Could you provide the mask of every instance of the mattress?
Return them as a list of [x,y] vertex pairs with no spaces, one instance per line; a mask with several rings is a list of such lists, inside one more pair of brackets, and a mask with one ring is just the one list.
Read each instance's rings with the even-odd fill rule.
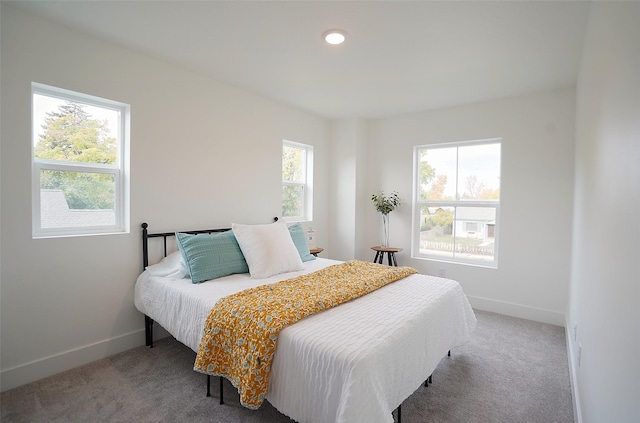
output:
[[[346,422],[393,422],[392,411],[417,389],[435,369],[448,350],[468,340],[476,325],[475,316],[460,285],[452,280],[415,274],[352,301],[308,317],[282,330],[279,335],[267,399],[278,410],[296,421],[313,423]],[[218,299],[247,288],[298,276],[340,262],[319,258],[305,263],[304,271],[282,274],[266,279],[252,279],[246,274],[229,276],[199,284],[192,284],[189,279],[173,279],[150,275],[147,270],[138,277],[135,289],[135,305],[143,313],[155,320],[178,340],[197,352],[206,317]]]

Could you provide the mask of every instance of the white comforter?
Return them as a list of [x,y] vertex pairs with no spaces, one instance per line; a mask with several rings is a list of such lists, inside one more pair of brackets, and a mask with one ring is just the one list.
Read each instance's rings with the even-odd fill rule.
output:
[[[448,350],[466,341],[476,326],[475,316],[459,284],[451,280],[421,275],[412,275],[365,296],[306,318],[280,331],[267,399],[279,411],[299,422],[368,422],[393,422],[392,411],[414,392],[431,373]],[[234,275],[195,285],[188,279],[179,280],[153,276],[146,271],[139,276],[135,289],[135,305],[143,313],[155,320],[181,342],[197,352],[206,317],[219,298],[247,288],[297,276],[338,262],[319,258],[305,263],[305,271],[283,274],[267,279],[249,279],[248,274]]]

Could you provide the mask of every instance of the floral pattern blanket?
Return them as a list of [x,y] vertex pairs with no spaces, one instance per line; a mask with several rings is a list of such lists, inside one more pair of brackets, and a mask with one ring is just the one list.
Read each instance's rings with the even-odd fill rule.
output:
[[418,272],[410,267],[394,267],[361,261],[353,260],[273,284],[255,287],[220,299],[211,311],[207,319],[194,366],[194,370],[206,374],[227,377],[238,390],[241,404],[247,408],[256,409],[262,404],[268,389],[271,366],[280,330],[308,316],[367,294],[386,285]]

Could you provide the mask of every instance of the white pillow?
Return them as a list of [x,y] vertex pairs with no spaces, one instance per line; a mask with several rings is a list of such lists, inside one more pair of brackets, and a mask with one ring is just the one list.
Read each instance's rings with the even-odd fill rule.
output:
[[287,272],[303,270],[304,266],[299,253],[293,241],[289,231],[283,220],[272,224],[258,225],[247,225],[232,223],[232,229],[248,265],[251,278],[260,279]]
[[188,274],[180,251],[175,251],[162,259],[162,261],[156,264],[145,267],[152,276],[159,276],[166,277],[170,279],[184,279]]

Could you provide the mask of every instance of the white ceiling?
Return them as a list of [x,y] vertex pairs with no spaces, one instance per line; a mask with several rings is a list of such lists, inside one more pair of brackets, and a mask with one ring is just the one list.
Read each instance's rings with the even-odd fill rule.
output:
[[[590,3],[581,1],[284,1],[22,1],[15,2],[24,10],[43,16],[132,49],[170,61],[203,74],[327,118],[377,118],[575,85]],[[329,28],[339,28],[347,32],[347,41],[338,47],[325,44],[320,36]]]

